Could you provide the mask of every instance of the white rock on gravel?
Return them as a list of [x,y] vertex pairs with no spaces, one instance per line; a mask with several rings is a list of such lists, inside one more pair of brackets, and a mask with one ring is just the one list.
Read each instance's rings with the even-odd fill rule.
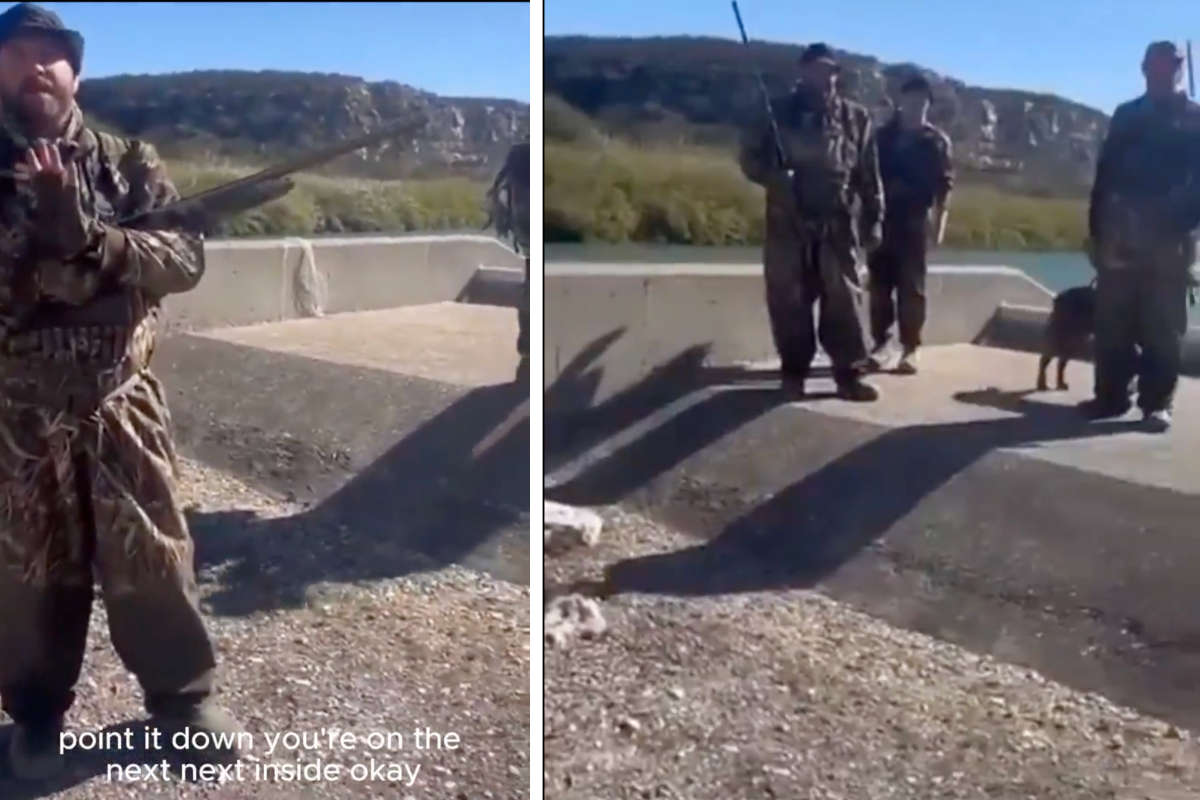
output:
[[560,554],[581,547],[594,547],[599,540],[603,525],[603,521],[599,514],[589,510],[548,501],[544,501],[544,549],[547,554]]
[[591,639],[601,636],[608,627],[597,600],[574,594],[553,599],[547,606],[544,616],[544,627],[547,644],[558,647],[566,646],[572,638]]

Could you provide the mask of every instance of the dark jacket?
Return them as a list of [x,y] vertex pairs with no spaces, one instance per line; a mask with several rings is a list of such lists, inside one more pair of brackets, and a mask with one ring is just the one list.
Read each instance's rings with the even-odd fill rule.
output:
[[1098,160],[1089,207],[1089,233],[1095,242],[1112,245],[1114,239],[1126,240],[1147,241],[1158,238],[1181,239],[1189,236],[1200,222],[1200,107],[1181,93],[1165,100],[1156,100],[1146,95],[1118,107],[1114,114]]
[[[860,231],[877,236],[884,208],[884,200],[870,115],[864,107],[835,94],[824,97],[801,86],[774,104],[785,160],[783,165],[778,164],[775,142],[765,118],[745,133],[738,161],[746,178],[768,188],[768,237],[773,236],[772,221],[782,214],[799,212],[804,221],[820,221],[828,217],[843,216],[857,205]],[[781,186],[771,177],[780,175],[784,169],[794,172],[790,198],[778,195]]]
[[910,132],[903,128],[897,116],[879,129],[876,138],[881,178],[884,187],[888,222],[911,223],[924,220],[933,207],[946,202],[954,186],[954,172],[951,141],[947,135],[934,125],[927,123],[919,130]]

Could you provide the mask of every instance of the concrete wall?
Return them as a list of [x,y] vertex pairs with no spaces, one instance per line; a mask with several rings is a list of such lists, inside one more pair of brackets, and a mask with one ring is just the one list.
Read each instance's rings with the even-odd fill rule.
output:
[[[761,268],[754,265],[662,265],[550,264],[545,269],[545,388],[557,385],[565,373],[571,381],[586,373],[589,391],[555,393],[555,403],[570,406],[546,411],[577,410],[610,398],[685,353],[705,353],[704,366],[721,367],[775,359],[765,307]],[[1003,302],[1049,306],[1051,293],[1018,270],[1004,267],[970,267],[946,266],[931,269],[928,285],[930,307],[925,339],[931,345],[974,341]]]
[[206,245],[207,271],[199,286],[190,293],[167,298],[167,329],[182,331],[252,324],[328,314],[459,300],[481,267],[521,269],[521,257],[495,238],[481,235],[416,236],[214,241]]

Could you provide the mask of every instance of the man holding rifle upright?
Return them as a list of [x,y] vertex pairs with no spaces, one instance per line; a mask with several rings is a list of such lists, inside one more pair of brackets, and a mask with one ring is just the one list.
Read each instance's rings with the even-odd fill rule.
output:
[[[867,109],[840,96],[835,85],[840,68],[829,46],[820,43],[809,46],[800,57],[800,81],[790,95],[770,105],[762,123],[747,131],[740,153],[740,165],[748,179],[766,188],[766,231],[764,259],[768,311],[785,386],[803,393],[816,352],[818,339],[831,361],[838,397],[855,402],[875,402],[880,393],[862,379],[869,358],[857,307],[861,290],[858,272],[861,254],[873,252],[880,244],[884,199],[871,120]],[[819,303],[820,327],[813,312]]]

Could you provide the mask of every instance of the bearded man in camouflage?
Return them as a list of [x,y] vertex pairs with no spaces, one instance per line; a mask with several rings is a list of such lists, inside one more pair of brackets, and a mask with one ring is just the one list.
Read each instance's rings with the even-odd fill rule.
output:
[[[768,311],[785,385],[802,393],[817,351],[817,337],[830,359],[838,396],[853,402],[876,401],[879,392],[861,379],[869,358],[857,307],[861,293],[858,269],[863,253],[872,253],[882,238],[883,194],[871,121],[867,109],[840,96],[835,87],[839,67],[828,45],[814,43],[800,56],[801,81],[790,95],[774,104],[781,141],[777,143],[767,119],[748,132],[741,149],[740,165],[748,179],[766,188],[766,229],[764,261]],[[820,304],[819,330],[813,311]],[[782,146],[782,165],[776,144]]]
[[[164,230],[132,230],[121,227],[118,220],[179,198],[152,146],[87,130],[75,101],[83,52],[83,36],[64,27],[58,16],[32,4],[19,4],[0,15],[0,294],[0,703],[16,725],[8,748],[16,776],[31,779],[49,777],[63,765],[57,744],[82,666],[96,580],[101,586],[113,646],[142,686],[146,708],[166,741],[181,727],[235,734],[239,726],[211,702],[216,656],[198,606],[192,541],[177,499],[177,466],[164,390],[148,368],[162,298],[197,286],[205,266],[202,238]],[[234,747],[180,755],[227,761],[238,756]]]
[[527,140],[513,146],[488,193],[489,221],[501,236],[511,237],[518,250],[524,257],[524,274],[522,296],[518,309],[519,334],[517,348],[522,364],[521,372],[527,371],[529,354],[530,208],[530,144]]
[[1196,253],[1194,234],[1200,222],[1200,107],[1179,90],[1184,58],[1175,44],[1164,40],[1148,46],[1142,63],[1146,93],[1116,108],[1098,160],[1089,211],[1089,257],[1096,270],[1096,348],[1094,397],[1083,405],[1084,415],[1095,420],[1121,417],[1131,409],[1131,383],[1137,377],[1138,404],[1149,429],[1160,432],[1170,427],[1172,407],[1180,373],[1183,341],[1188,329],[1188,295]]

